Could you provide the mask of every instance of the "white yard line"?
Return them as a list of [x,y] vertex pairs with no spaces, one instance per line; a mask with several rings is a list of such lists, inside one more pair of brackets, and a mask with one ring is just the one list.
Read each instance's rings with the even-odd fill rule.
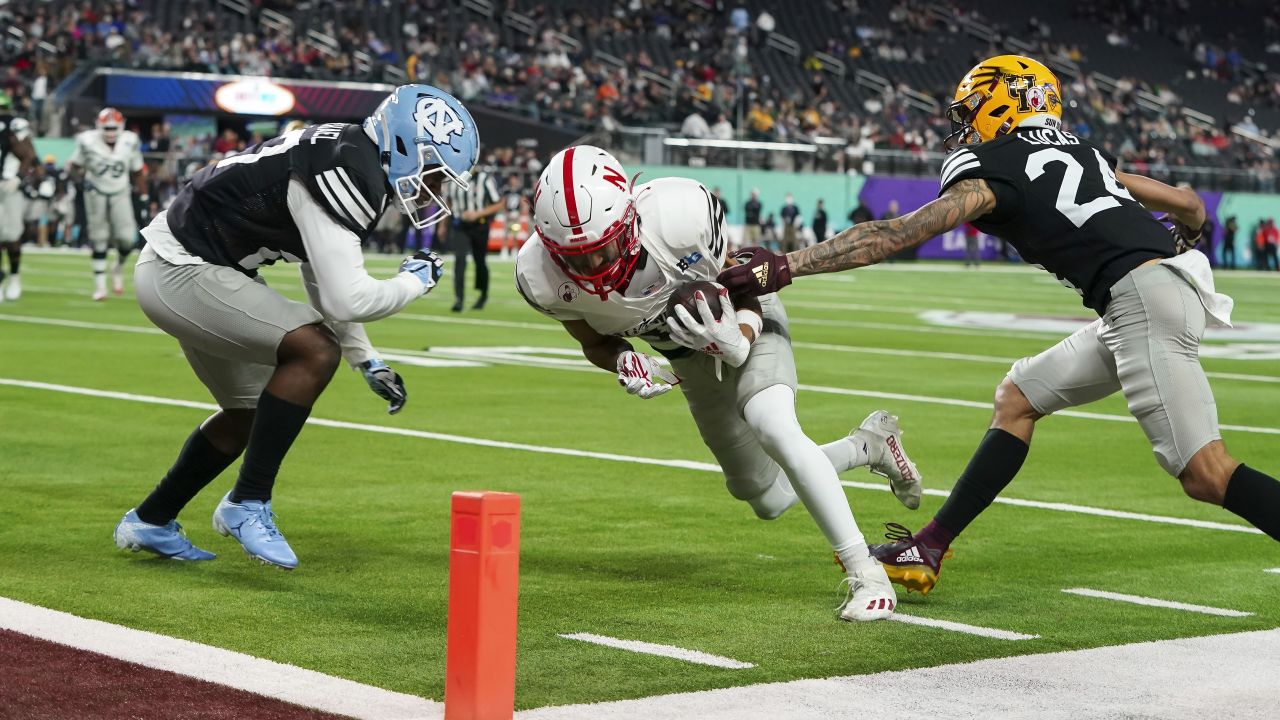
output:
[[[662,466],[705,471],[719,472],[719,466],[710,463],[673,459],[659,459],[510,442],[432,432],[311,417],[307,419],[307,424],[333,428],[356,430],[462,444],[576,457]],[[11,386],[159,405],[182,407],[212,411],[218,409],[215,404],[112,391],[6,378],[0,378],[0,386]]]
[[[810,392],[906,401],[990,410],[991,403],[940,397],[800,384],[799,388]],[[948,359],[981,362],[993,362],[998,359],[993,356],[972,355],[953,353],[926,353],[922,351],[906,351],[850,346],[797,343],[797,347],[899,356],[904,355],[925,357],[934,356]],[[164,334],[157,329],[140,326],[117,325],[50,318],[40,318],[0,314],[0,321],[9,321],[66,326],[79,328],[152,334]],[[478,324],[519,329],[558,330],[554,327],[542,324],[488,320],[470,320],[459,318],[442,318],[401,314],[397,317],[463,324]],[[1136,419],[1128,415],[1118,415],[1071,410],[1058,411],[1055,416],[1132,423],[1137,423]],[[1280,435],[1280,428],[1225,424],[1220,424],[1221,429],[1243,432]],[[1249,379],[1257,381],[1272,382],[1280,379],[1267,376],[1250,376],[1231,374],[1231,379]],[[522,361],[490,357],[489,362],[527,364]],[[565,363],[527,363],[528,366],[555,367]],[[482,356],[473,353],[475,360],[485,360]],[[440,348],[435,352],[442,352],[448,349]],[[1220,374],[1206,373],[1211,377]],[[1001,363],[1008,359],[1000,358]]]
[[1264,572],[1276,574],[1280,574],[1280,568],[1268,568],[1270,569],[1265,569]]
[[593,704],[541,708],[517,713],[517,720],[834,720],[853,718],[932,718],[1024,720],[1078,720],[1082,718],[1158,717],[1162,720],[1253,720],[1274,715],[1276,697],[1280,696],[1280,629],[1000,658],[917,669],[822,679],[807,679]]
[[911,615],[905,615],[895,612],[889,619],[908,624],[923,626],[995,639],[1014,641],[1040,638],[1039,634],[1025,634],[943,620],[934,619]]
[[[716,464],[689,460],[652,458],[510,442],[464,436],[311,417],[307,422],[317,426],[372,432],[462,444],[547,454],[650,465],[719,473],[721,469]],[[1260,530],[1252,527],[1180,518],[1149,515],[1081,506],[997,497],[995,502],[1058,511],[1179,525],[1199,528],[1261,534]],[[160,405],[191,408],[209,411],[218,409],[215,404],[7,378],[0,378],[0,385]],[[888,485],[845,481],[843,485],[854,488],[886,491]],[[950,493],[938,490],[925,490],[926,494],[944,497]]]
[[561,638],[580,641],[638,653],[671,658],[692,663],[728,669],[747,669],[755,667],[754,664],[703,652],[668,645],[621,639],[589,633],[558,634]]
[[1210,378],[1245,381],[1250,382],[1280,383],[1280,377],[1234,373],[1212,372],[1205,371],[1205,375]]
[[38,638],[153,668],[176,673],[327,712],[372,720],[426,720],[444,717],[443,704],[428,699],[375,687],[297,667],[198,643],[73,615],[0,597],[0,627]]
[[[817,343],[797,341],[792,343],[794,348],[847,353],[949,360],[1010,366],[1017,358],[947,352],[911,350]],[[153,327],[103,323],[0,313],[0,321],[101,330],[164,335],[163,331]],[[479,319],[472,319],[403,313],[391,317],[405,320],[544,331],[561,331],[560,326],[540,323]],[[1280,383],[1280,377],[1234,373],[1206,372],[1206,377],[1253,382]],[[957,330],[950,328],[931,328],[923,326],[897,326],[893,329],[916,330],[933,334]],[[891,327],[886,324],[862,323],[847,323],[852,326]],[[961,334],[987,334],[960,330]]]
[[792,346],[799,349],[809,349],[822,351],[879,355],[898,357],[911,357],[950,360],[1005,365],[1010,365],[1017,360],[993,356],[945,352],[910,350],[847,345],[842,345],[793,341]]
[[[1020,358],[959,353],[917,350],[907,350],[861,346],[814,343],[793,340],[793,348],[848,353],[947,360],[1010,366]],[[1205,375],[1210,378],[1251,382],[1280,383],[1280,377],[1237,373],[1214,372],[1206,371]]]
[[163,331],[155,327],[90,322],[65,319],[16,315],[0,313],[0,321],[67,327],[82,329],[165,335]]
[[[992,405],[988,402],[982,402],[931,396],[810,385],[800,384],[798,388],[808,392],[812,392],[914,402],[980,409],[990,411]],[[1129,415],[1118,415],[1080,411],[1065,410],[1054,413],[1054,417],[1067,417],[1131,423],[1136,423],[1137,419]],[[1221,429],[1253,433],[1280,435],[1280,428],[1219,424]]]
[[1226,617],[1251,617],[1254,613],[1165,600],[1086,588],[1065,588],[1062,592],[1081,596],[1127,603]]
[[936,335],[957,335],[986,338],[997,337],[1001,338],[1033,340],[1043,342],[1049,338],[1061,338],[1060,334],[1054,332],[979,330],[974,330],[919,324],[903,324],[866,321],[838,320],[802,317],[791,317],[791,325],[808,325],[820,327],[831,327],[881,330]]
[[[1166,516],[1161,516],[1065,503],[1027,500],[997,496],[993,501],[998,504],[1128,520],[1133,520],[1250,534],[1263,534],[1261,530],[1251,526]],[[865,490],[890,491],[886,483],[872,483],[842,480],[841,484],[846,487]],[[922,494],[944,498],[950,495],[948,491],[925,488]]]

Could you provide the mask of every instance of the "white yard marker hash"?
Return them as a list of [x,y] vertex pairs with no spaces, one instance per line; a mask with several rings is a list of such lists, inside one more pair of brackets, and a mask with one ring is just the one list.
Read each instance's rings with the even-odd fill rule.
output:
[[1254,613],[1172,601],[1168,601],[1146,597],[1098,590],[1086,588],[1066,588],[1061,592],[1077,595],[1147,606],[1171,609],[1227,617],[1248,617]]
[[918,625],[1002,640],[1026,640],[1040,638],[1039,634],[1025,634],[949,621],[895,613],[889,619],[907,624]]
[[633,652],[671,658],[687,662],[729,669],[748,669],[756,666],[753,664],[699,651],[686,649],[674,646],[631,640],[627,640],[587,633],[558,634],[561,638],[580,641]]

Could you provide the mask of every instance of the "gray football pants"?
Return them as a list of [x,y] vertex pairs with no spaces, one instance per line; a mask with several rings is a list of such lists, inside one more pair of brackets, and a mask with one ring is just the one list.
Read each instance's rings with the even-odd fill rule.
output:
[[1193,285],[1162,263],[1138,267],[1116,283],[1111,290],[1112,299],[1103,317],[1036,356],[1017,360],[1008,375],[1037,411],[1047,415],[1068,407],[1086,404],[1123,390],[1130,413],[1138,420],[1153,449],[1157,461],[1171,476],[1180,476],[1194,455],[1207,444],[1220,438],[1215,400],[1199,361],[1199,346],[1207,324],[1206,311]]
[[107,251],[109,244],[123,254],[131,251],[136,240],[138,230],[133,205],[131,192],[127,191],[108,195],[89,190],[85,196],[86,220],[86,231],[94,252],[100,256]]

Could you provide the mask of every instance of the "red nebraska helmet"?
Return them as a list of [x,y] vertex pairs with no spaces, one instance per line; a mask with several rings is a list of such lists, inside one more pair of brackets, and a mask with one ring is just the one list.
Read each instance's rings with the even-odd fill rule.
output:
[[535,190],[533,226],[553,260],[572,281],[587,292],[606,300],[610,292],[621,291],[635,268],[641,248],[636,228],[635,196],[621,164],[612,154],[596,146],[580,145],[562,151],[552,158],[542,173]]

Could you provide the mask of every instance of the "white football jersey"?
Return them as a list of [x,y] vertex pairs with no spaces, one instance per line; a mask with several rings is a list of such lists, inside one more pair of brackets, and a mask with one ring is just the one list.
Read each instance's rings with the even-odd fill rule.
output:
[[584,320],[599,334],[642,338],[660,351],[679,347],[669,337],[665,326],[667,300],[677,287],[696,280],[714,280],[724,264],[726,249],[723,209],[708,190],[696,181],[683,178],[659,178],[636,188],[637,227],[643,254],[623,292],[610,292],[606,301],[581,289],[555,263],[536,233],[522,247],[517,258],[516,275],[518,289],[531,306],[556,320]]
[[96,128],[79,133],[75,139],[75,148],[68,162],[84,168],[86,181],[98,192],[104,194],[115,194],[128,190],[131,185],[130,174],[141,170],[143,166],[139,136],[131,131],[121,129],[114,144],[109,146],[103,138],[102,131]]

